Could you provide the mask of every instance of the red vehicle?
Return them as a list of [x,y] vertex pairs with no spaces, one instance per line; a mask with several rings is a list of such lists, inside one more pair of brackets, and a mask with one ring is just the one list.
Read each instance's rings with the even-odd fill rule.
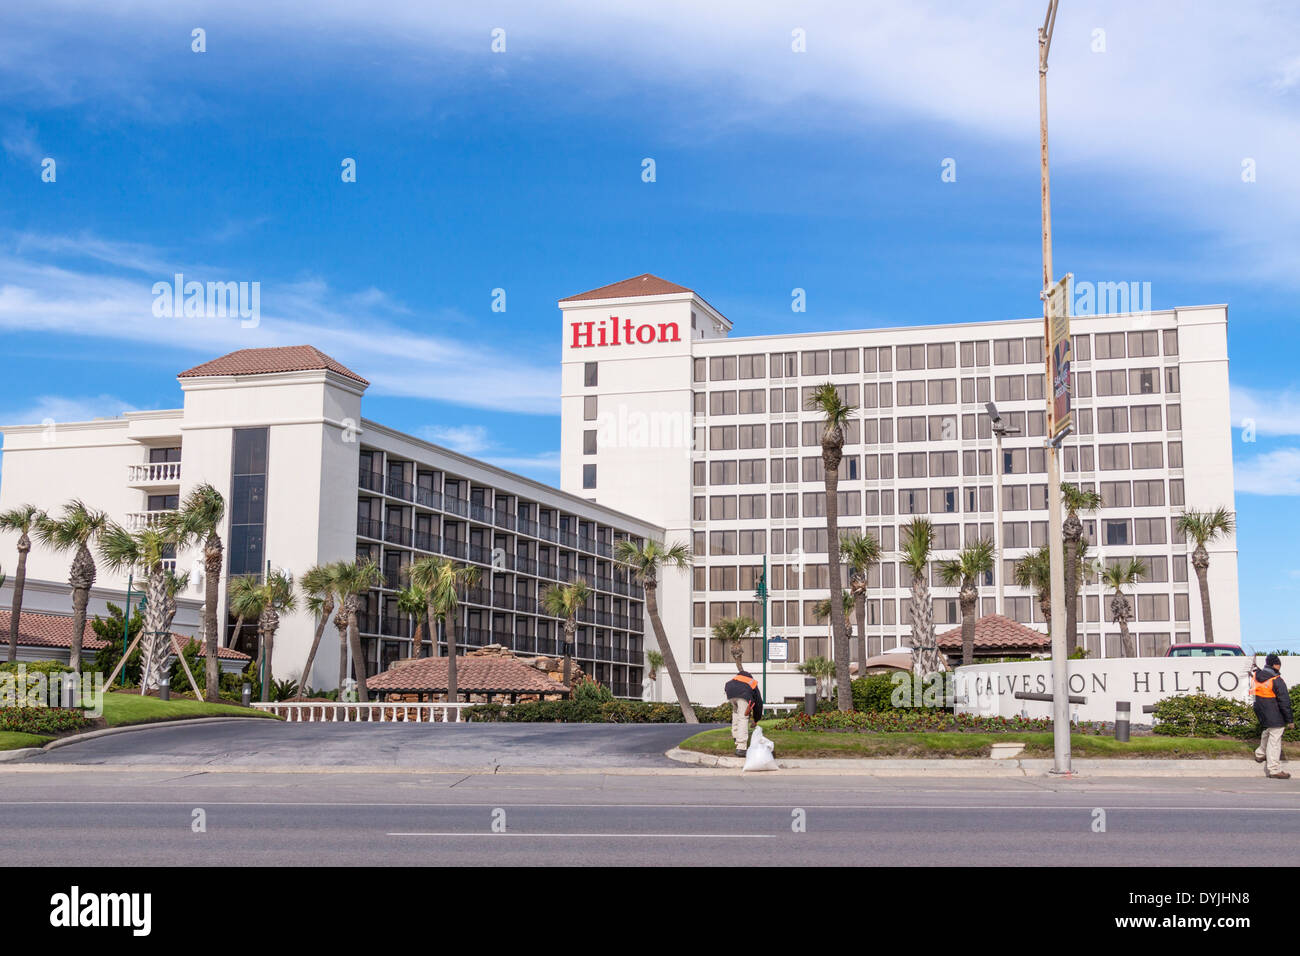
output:
[[1185,643],[1171,645],[1166,652],[1165,657],[1228,657],[1245,656],[1243,649],[1237,645],[1214,643]]

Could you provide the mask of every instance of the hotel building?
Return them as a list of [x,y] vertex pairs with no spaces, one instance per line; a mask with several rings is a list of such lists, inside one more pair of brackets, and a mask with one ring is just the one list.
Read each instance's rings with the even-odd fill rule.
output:
[[[367,381],[311,346],[240,350],[179,374],[184,407],[87,422],[5,427],[0,510],[29,501],[52,512],[75,496],[129,528],[144,527],[172,508],[198,483],[209,482],[226,496],[226,576],[263,573],[268,564],[299,576],[313,564],[361,556],[373,559],[383,572],[383,585],[364,596],[359,620],[368,674],[412,651],[413,621],[396,608],[402,567],[422,555],[446,555],[479,568],[482,577],[461,605],[458,639],[463,648],[499,643],[526,654],[562,652],[561,623],[542,612],[538,599],[547,586],[584,576],[594,593],[581,618],[574,655],[580,666],[622,696],[641,697],[645,646],[642,589],[610,560],[615,540],[665,537],[658,526],[363,419],[360,405]],[[42,596],[34,610],[55,610],[55,595],[67,601],[68,558],[35,544],[28,560],[28,593]],[[301,611],[283,615],[275,646],[274,675],[299,677],[313,636],[313,618]],[[175,624],[180,633],[197,633],[203,592],[202,564],[197,550],[172,560],[192,577]],[[337,685],[339,653],[335,628],[327,625],[309,683],[321,689]],[[92,613],[111,600],[121,605],[128,579],[100,567]],[[15,553],[15,535],[0,535],[0,552],[7,567]]]
[[[709,635],[712,622],[737,615],[761,618],[754,593],[765,557],[769,568],[769,634],[789,639],[789,663],[768,663],[770,698],[803,693],[796,662],[830,654],[827,624],[813,610],[830,592],[818,417],[805,406],[812,386],[830,380],[859,412],[847,431],[839,488],[840,529],[874,534],[886,555],[869,577],[867,651],[871,656],[908,641],[908,578],[898,565],[899,528],[917,514],[935,524],[935,563],[980,538],[993,538],[1002,550],[997,568],[981,584],[980,610],[1047,629],[1034,594],[1013,584],[1014,562],[1048,540],[1042,318],[733,338],[731,321],[693,291],[647,274],[562,300],[562,487],[570,493],[653,522],[694,550],[691,573],[665,572],[661,587],[664,622],[694,699],[715,702],[731,661]],[[1150,572],[1131,592],[1140,655],[1161,654],[1171,643],[1203,640],[1198,594],[1175,517],[1186,508],[1233,507],[1225,306],[1073,318],[1075,429],[1063,442],[1063,480],[1100,491],[1104,506],[1083,518],[1091,558],[1107,563],[1137,555]],[[1240,643],[1235,538],[1211,545],[1210,583],[1218,641]],[[1095,577],[1084,585],[1079,627],[1082,642],[1093,657],[1119,655],[1119,628],[1109,622],[1108,598]],[[956,588],[945,587],[931,564],[936,627],[959,623]],[[1014,434],[1005,439],[1000,460],[985,403],[992,401]],[[744,650],[748,663],[763,659],[758,639]]]

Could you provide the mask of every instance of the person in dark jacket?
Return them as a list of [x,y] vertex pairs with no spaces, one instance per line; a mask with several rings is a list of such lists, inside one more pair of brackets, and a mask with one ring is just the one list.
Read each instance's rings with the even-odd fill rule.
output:
[[739,667],[738,673],[728,680],[724,688],[724,692],[732,707],[732,731],[736,746],[736,755],[742,757],[746,756],[750,730],[749,723],[751,716],[756,723],[761,719],[763,711],[763,703],[758,683],[749,672]]
[[1286,728],[1295,726],[1289,690],[1280,675],[1281,661],[1277,654],[1269,654],[1266,658],[1265,667],[1251,670],[1251,690],[1254,700],[1254,710],[1262,728],[1261,742],[1255,753],[1256,762],[1266,763],[1266,775],[1271,778],[1288,779],[1291,775],[1280,768],[1282,736]]

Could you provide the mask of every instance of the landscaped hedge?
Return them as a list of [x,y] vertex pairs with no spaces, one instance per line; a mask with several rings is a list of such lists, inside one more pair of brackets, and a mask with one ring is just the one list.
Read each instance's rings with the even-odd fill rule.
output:
[[[892,709],[887,712],[829,712],[813,715],[797,714],[783,720],[774,727],[778,730],[887,733],[898,732],[932,732],[936,731],[980,733],[1023,732],[1050,732],[1053,726],[1049,718],[989,717],[973,715],[959,715],[935,709]],[[1086,732],[1092,728],[1085,725],[1075,725],[1074,730]]]
[[0,707],[0,731],[5,731],[44,735],[49,735],[84,729],[93,723],[80,710],[37,707]]
[[[1186,694],[1168,697],[1157,702],[1153,715],[1157,722],[1153,729],[1154,733],[1169,736],[1196,737],[1230,737],[1242,739],[1258,738],[1262,731],[1251,704],[1233,699],[1202,694]],[[1293,713],[1300,713],[1300,686],[1289,688]],[[1300,729],[1287,729],[1283,735],[1284,740],[1300,740]]]
[[[485,704],[466,709],[462,714],[465,719],[476,722],[556,722],[609,723],[685,723],[680,706],[674,703],[620,700],[597,701],[581,699],[571,700],[522,702],[508,706]],[[714,707],[695,706],[696,715],[702,723],[730,722],[731,710],[729,703]]]

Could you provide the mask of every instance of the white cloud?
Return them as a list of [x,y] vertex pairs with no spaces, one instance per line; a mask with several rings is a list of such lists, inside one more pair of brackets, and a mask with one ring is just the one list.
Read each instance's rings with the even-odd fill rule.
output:
[[491,446],[485,427],[476,425],[460,425],[458,426],[429,426],[421,430],[421,436],[432,443],[444,446],[465,455],[476,456]]
[[[163,252],[141,244],[119,243],[84,235],[74,237],[22,235],[12,252],[0,247],[0,332],[38,332],[44,335],[71,335],[136,343],[152,350],[177,352],[177,371],[234,349],[311,343],[371,381],[372,394],[434,399],[469,406],[534,414],[558,412],[559,374],[555,365],[533,365],[513,354],[441,333],[415,333],[405,326],[407,321],[431,328],[464,323],[464,317],[438,306],[417,310],[396,302],[377,288],[344,294],[315,276],[286,282],[271,276],[232,274],[228,270],[177,263]],[[255,281],[261,283],[261,320],[256,328],[242,328],[238,318],[157,318],[152,313],[154,281],[170,282],[176,272],[205,281]],[[114,267],[115,275],[86,271],[17,253],[43,252],[42,259],[87,259]]]
[[1270,495],[1300,495],[1300,448],[1284,448],[1261,454],[1249,459],[1239,460],[1235,463],[1235,484],[1237,492],[1245,494]]
[[102,394],[97,396],[76,397],[53,395],[38,395],[30,404],[20,408],[0,409],[0,423],[9,425],[40,424],[50,420],[59,423],[83,422],[99,418],[117,417],[127,411],[135,410],[131,403],[111,395]]
[[1251,422],[1257,434],[1276,436],[1300,436],[1300,391],[1289,388],[1278,392],[1233,385],[1230,392],[1230,403],[1233,428],[1245,428]]

